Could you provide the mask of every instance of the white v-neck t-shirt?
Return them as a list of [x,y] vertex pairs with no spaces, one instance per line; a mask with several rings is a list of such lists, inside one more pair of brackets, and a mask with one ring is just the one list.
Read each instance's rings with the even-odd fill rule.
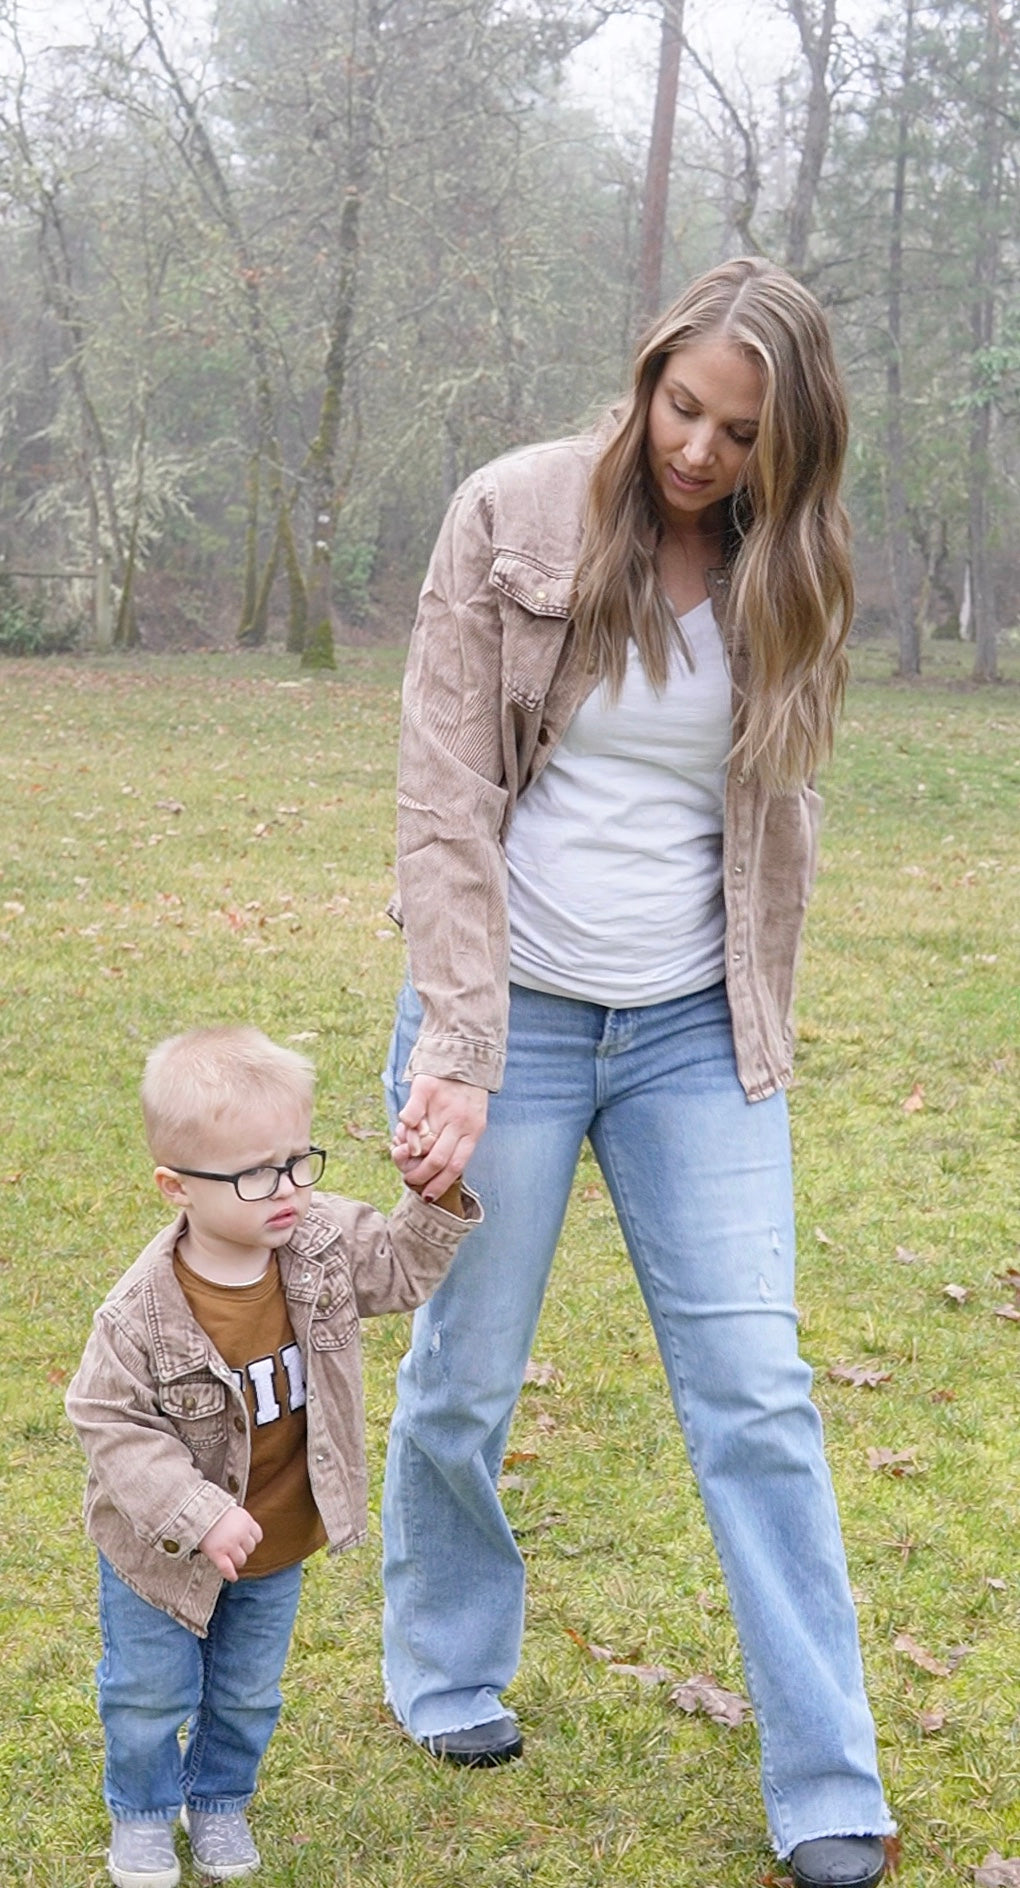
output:
[[662,694],[652,688],[632,643],[621,697],[613,703],[600,685],[579,708],[542,772],[520,797],[507,838],[511,982],[615,1008],[644,1006],[708,988],[724,975],[725,918],[722,877],[722,841],[726,763],[731,744],[731,689],[724,645],[708,598],[679,620],[694,663],[690,667],[678,642]]

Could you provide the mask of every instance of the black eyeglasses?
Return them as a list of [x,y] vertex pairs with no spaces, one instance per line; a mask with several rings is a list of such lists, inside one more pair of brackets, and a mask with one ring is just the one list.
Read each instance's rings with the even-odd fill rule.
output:
[[314,1186],[322,1176],[327,1159],[326,1150],[313,1146],[306,1153],[292,1157],[282,1165],[265,1165],[230,1174],[175,1168],[170,1170],[184,1177],[193,1177],[232,1184],[240,1200],[247,1202],[255,1202],[273,1197],[277,1192],[281,1179],[286,1175],[295,1187]]

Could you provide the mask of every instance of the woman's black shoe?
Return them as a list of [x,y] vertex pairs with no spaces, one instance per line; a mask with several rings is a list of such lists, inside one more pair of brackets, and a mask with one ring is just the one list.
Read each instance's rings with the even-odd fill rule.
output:
[[789,1859],[795,1888],[875,1888],[885,1874],[885,1849],[881,1838],[873,1836],[831,1836],[803,1842],[794,1848]]
[[516,1720],[507,1713],[500,1717],[472,1727],[440,1734],[422,1739],[423,1747],[434,1757],[465,1766],[476,1767],[492,1767],[521,1756],[523,1749],[523,1740]]

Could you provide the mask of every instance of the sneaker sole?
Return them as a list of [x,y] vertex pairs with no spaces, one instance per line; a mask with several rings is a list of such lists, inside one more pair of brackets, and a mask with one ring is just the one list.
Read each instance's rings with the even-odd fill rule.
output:
[[[254,1875],[261,1868],[261,1858],[257,1853],[254,1860],[236,1863],[202,1864],[192,1848],[191,1855],[193,1870],[200,1881],[210,1883],[235,1880]],[[186,1804],[180,1812],[180,1820],[190,1840],[190,1828]]]
[[160,1870],[139,1871],[134,1869],[125,1869],[114,1864],[108,1850],[106,1864],[108,1873],[115,1888],[177,1888],[181,1880],[180,1865],[176,1861],[172,1867]]

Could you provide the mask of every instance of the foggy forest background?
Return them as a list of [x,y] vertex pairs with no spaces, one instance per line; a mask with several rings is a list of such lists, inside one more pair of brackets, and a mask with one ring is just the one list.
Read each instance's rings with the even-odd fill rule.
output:
[[[309,666],[330,663],[334,640],[401,639],[443,507],[462,477],[487,456],[585,425],[621,389],[641,323],[696,273],[730,254],[763,252],[790,266],[829,307],[852,396],[854,431],[849,490],[857,533],[861,634],[887,634],[903,673],[920,671],[928,636],[972,637],[976,679],[990,680],[1020,617],[1020,309],[1017,304],[1020,31],[1015,0],[904,0],[865,19],[852,0],[746,0],[735,53],[713,66],[709,0],[634,9],[569,0],[225,0],[204,10],[130,0],[62,19],[0,3],[0,606],[37,622],[39,648],[91,617],[96,570],[108,580],[114,645],[166,648],[282,641]],[[635,10],[651,20],[646,113],[623,129],[569,83],[578,50]]]

